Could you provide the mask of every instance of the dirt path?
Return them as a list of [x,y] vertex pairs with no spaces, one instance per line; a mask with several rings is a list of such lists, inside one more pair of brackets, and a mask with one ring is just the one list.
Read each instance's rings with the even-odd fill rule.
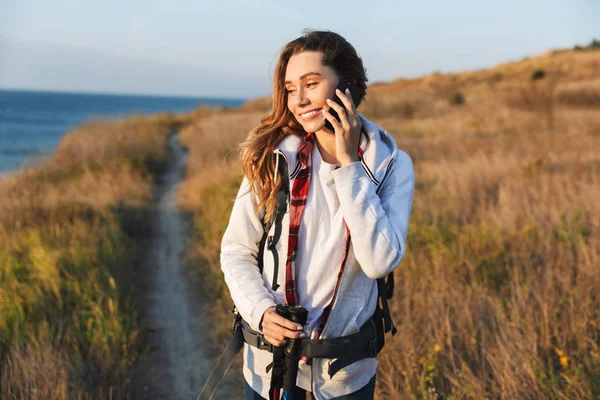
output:
[[191,280],[183,262],[183,256],[186,243],[186,226],[182,216],[175,204],[175,198],[177,187],[184,171],[186,156],[185,152],[179,144],[177,135],[173,133],[168,140],[172,158],[170,165],[157,189],[154,218],[156,224],[146,246],[149,250],[143,268],[147,272],[145,306],[142,312],[142,319],[150,328],[147,339],[151,347],[138,367],[136,388],[134,394],[134,399],[196,399],[215,362],[207,356],[210,344],[204,330],[208,324],[203,307],[204,299],[200,299],[189,286]]

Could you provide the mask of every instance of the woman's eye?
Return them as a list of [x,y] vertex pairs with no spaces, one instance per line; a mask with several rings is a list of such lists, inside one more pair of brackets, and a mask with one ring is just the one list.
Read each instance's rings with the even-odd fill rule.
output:
[[306,85],[308,87],[316,86],[317,84],[317,82],[311,82]]
[[288,94],[292,94],[296,92],[295,91],[294,89],[286,89],[286,90]]

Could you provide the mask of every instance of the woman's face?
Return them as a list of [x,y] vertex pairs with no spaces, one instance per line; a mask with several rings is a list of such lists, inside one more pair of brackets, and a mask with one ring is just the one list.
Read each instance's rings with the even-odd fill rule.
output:
[[321,52],[306,51],[291,57],[286,68],[285,81],[288,108],[306,132],[314,132],[323,129],[325,118],[321,112],[322,109],[329,110],[326,100],[333,97],[340,78],[331,67],[323,65],[321,61],[323,56]]

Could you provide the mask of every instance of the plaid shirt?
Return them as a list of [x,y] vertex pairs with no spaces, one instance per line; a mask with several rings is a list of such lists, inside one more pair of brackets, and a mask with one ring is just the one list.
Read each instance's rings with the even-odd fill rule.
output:
[[[288,250],[285,277],[285,295],[286,303],[290,305],[298,305],[298,296],[296,291],[294,278],[295,272],[295,263],[298,245],[298,237],[302,216],[306,205],[312,172],[312,164],[311,155],[315,142],[315,137],[314,133],[306,133],[303,141],[298,150],[297,155],[298,161],[301,165],[300,170],[296,176],[292,186],[291,195],[289,236],[288,241]],[[348,227],[345,224],[346,238],[346,242],[344,255],[337,278],[332,297],[329,303],[325,308],[322,315],[317,333],[317,338],[319,338],[327,320],[329,315],[339,287],[340,279],[343,273],[347,257],[351,239]],[[364,151],[359,145],[358,150],[359,159],[362,159]]]

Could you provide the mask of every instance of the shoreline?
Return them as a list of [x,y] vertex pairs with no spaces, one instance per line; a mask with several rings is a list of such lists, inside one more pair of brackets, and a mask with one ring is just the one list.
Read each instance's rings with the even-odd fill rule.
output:
[[[35,94],[48,94],[92,96],[105,96],[128,97],[137,97],[161,99],[190,100],[199,100],[199,106],[208,106],[208,104],[204,104],[205,101],[213,102],[240,102],[240,106],[252,98],[223,97],[219,96],[201,96],[169,94],[149,93],[136,93],[114,92],[92,91],[80,91],[53,89],[39,89],[17,88],[10,88],[0,87],[0,92],[24,93]],[[216,105],[213,107],[220,107],[220,105]]]
[[52,158],[63,139],[71,132],[76,132],[87,124],[99,121],[117,122],[141,116],[151,118],[159,116],[181,119],[190,118],[201,109],[236,109],[246,103],[249,99],[239,98],[201,96],[185,96],[123,93],[81,92],[0,88],[0,98],[4,112],[0,117],[0,125],[6,124],[2,134],[5,139],[2,145],[3,154],[0,154],[0,180],[33,165],[40,158]]
[[19,169],[17,170],[12,170],[4,171],[0,171],[0,180],[4,180],[14,176],[20,171],[22,171]]

